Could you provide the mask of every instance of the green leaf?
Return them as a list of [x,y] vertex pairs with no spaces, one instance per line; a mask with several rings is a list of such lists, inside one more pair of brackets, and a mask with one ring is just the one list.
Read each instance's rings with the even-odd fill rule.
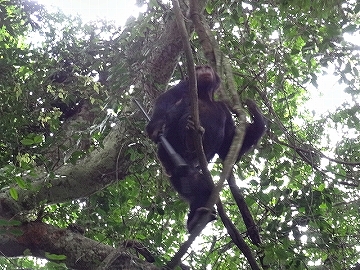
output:
[[61,255],[53,254],[46,252],[45,253],[45,257],[49,259],[49,260],[53,260],[58,261],[64,260],[66,259],[66,255]]
[[15,180],[17,184],[20,188],[24,189],[28,187],[27,183],[19,176],[17,176],[16,175]]
[[21,225],[21,222],[17,220],[8,220],[0,219],[0,226],[17,226]]
[[85,154],[83,153],[85,152],[81,151],[76,150],[78,151],[74,151],[71,155],[69,159],[69,161],[73,164],[74,164]]
[[285,261],[288,257],[286,251],[282,248],[278,248],[274,250],[276,251],[275,252],[277,256],[280,260]]
[[10,194],[13,199],[17,201],[18,199],[18,193],[16,189],[14,188],[10,188],[9,191]]
[[324,190],[326,186],[325,183],[321,183],[318,188],[318,192],[319,190],[320,192]]
[[353,11],[355,15],[356,14],[360,12],[360,2],[357,2],[357,3]]
[[343,29],[343,32],[351,32],[351,33],[355,32],[358,28],[359,27],[355,24],[351,24],[347,26]]
[[34,144],[39,144],[43,142],[43,136],[39,135],[37,135],[33,138]]
[[23,235],[24,231],[23,233],[23,230],[19,229],[11,229],[10,232],[12,235],[19,236]]
[[295,66],[291,66],[290,68],[292,73],[295,78],[299,77],[299,71]]
[[157,213],[162,216],[166,213],[165,212],[163,208],[159,207],[157,207]]
[[34,140],[26,138],[27,139],[22,139],[20,142],[24,145],[29,145],[27,146],[32,145],[34,144]]

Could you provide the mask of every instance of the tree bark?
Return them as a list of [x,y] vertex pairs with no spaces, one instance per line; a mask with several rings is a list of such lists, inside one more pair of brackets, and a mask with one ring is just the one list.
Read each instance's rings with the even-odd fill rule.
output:
[[[111,252],[116,250],[112,247],[90,239],[79,233],[73,232],[69,229],[60,229],[51,225],[39,222],[32,222],[16,227],[9,227],[6,234],[0,234],[0,251],[3,256],[11,257],[22,256],[30,251],[30,255],[46,259],[51,258],[51,254],[59,254],[67,256],[62,260],[56,262],[64,262],[69,268],[78,269],[96,269],[99,265]],[[118,253],[117,258],[108,269],[160,269],[151,264],[125,251],[125,247],[123,251]],[[16,228],[17,234],[21,233],[20,237],[14,234]]]
[[[9,190],[1,191],[0,196],[0,220],[17,220],[44,204],[50,204],[59,203],[89,196],[115,182],[124,179],[127,175],[132,162],[128,156],[126,149],[135,141],[133,136],[127,136],[126,122],[118,121],[116,125],[109,133],[104,141],[104,145],[93,151],[85,158],[74,164],[59,165],[51,178],[45,169],[39,168],[38,176],[27,176],[32,182],[31,189],[16,188],[19,198],[15,201],[11,196]],[[24,256],[25,250],[31,250],[31,255],[41,258],[47,258],[45,252],[52,254],[66,255],[65,263],[69,267],[76,269],[94,269],[112,252],[114,252],[114,248],[89,239],[78,233],[74,233],[70,230],[57,228],[53,226],[39,222],[31,222],[16,226],[6,226],[6,234],[0,234],[0,255],[9,257]],[[144,44],[149,52],[146,58],[141,63],[137,63],[141,70],[133,73],[134,88],[141,91],[144,104],[149,104],[159,93],[157,86],[166,84],[171,76],[175,67],[178,63],[179,57],[182,50],[182,43],[174,17],[170,16],[164,24],[159,39],[152,43]],[[125,253],[121,253],[115,263],[119,264],[114,269],[144,269],[158,269],[149,263]],[[50,149],[44,155],[49,157],[53,155],[54,149]],[[21,236],[13,234],[17,229],[21,230]],[[204,8],[206,1],[201,1],[200,5]]]

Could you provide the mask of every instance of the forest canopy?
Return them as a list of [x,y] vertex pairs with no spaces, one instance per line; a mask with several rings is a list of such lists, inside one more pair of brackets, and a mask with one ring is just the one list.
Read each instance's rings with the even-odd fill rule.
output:
[[[136,1],[139,6],[146,5],[147,9],[136,18],[132,17],[121,27],[105,20],[84,23],[81,19],[58,12],[51,12],[37,2],[28,0],[0,0],[0,265],[5,269],[194,269],[360,269],[360,191],[360,97],[360,44],[355,40],[360,34],[360,3],[354,0],[286,1],[251,0],[247,1],[195,1],[191,0],[155,1]],[[244,123],[251,119],[244,104],[246,100],[253,99],[267,120],[267,129],[261,141],[235,164],[215,158],[201,171],[208,174],[220,190],[211,202],[216,203],[217,219],[191,234],[186,231],[187,204],[173,188],[156,154],[156,145],[147,136],[145,129],[147,121],[134,101],[139,101],[150,116],[156,98],[181,80],[192,77],[192,61],[196,65],[210,65],[221,78],[221,86],[215,98],[226,103],[238,128],[240,140],[244,133]],[[325,95],[331,91],[335,107],[329,107],[325,98],[312,103],[315,96]],[[330,78],[336,82],[331,89],[322,89],[324,78]]]

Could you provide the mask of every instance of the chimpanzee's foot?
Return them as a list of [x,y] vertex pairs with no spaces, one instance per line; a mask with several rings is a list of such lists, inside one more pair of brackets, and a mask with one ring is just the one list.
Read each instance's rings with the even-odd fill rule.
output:
[[215,209],[213,208],[199,207],[201,208],[196,209],[194,216],[187,222],[187,228],[190,234],[191,234],[193,230],[199,222],[204,215],[207,215],[205,224],[207,224],[207,223],[217,219]]

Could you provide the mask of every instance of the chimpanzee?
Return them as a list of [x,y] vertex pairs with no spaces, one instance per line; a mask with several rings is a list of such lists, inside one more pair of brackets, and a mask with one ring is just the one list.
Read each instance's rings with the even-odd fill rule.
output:
[[63,114],[59,117],[60,121],[64,121],[68,119],[81,111],[83,104],[84,106],[85,100],[80,98],[81,97],[76,97],[76,100],[74,101],[70,99],[66,102],[59,98],[57,98],[49,104],[53,107],[55,107],[59,109],[62,113]]
[[[159,142],[159,134],[162,133],[172,146],[177,153],[186,161],[189,166],[188,172],[184,175],[180,175],[176,173],[175,167],[161,143],[159,143],[158,150],[158,155],[160,160],[170,177],[171,182],[177,192],[189,202],[190,207],[190,211],[188,215],[187,228],[190,233],[196,224],[196,220],[191,220],[194,218],[196,211],[204,210],[207,202],[214,186],[209,186],[200,170],[191,134],[191,121],[190,111],[189,85],[187,80],[183,80],[178,84],[162,94],[156,100],[151,119],[146,128],[149,137],[155,142]],[[235,130],[235,125],[231,114],[224,102],[218,101],[214,101],[214,93],[218,88],[220,84],[220,78],[210,66],[197,66],[196,70],[198,95],[199,115],[201,125],[204,131],[202,135],[204,152],[209,162],[217,153],[221,160],[225,160],[234,136]],[[253,122],[247,124],[244,140],[240,151],[237,160],[246,152],[256,145],[264,133],[266,128],[266,121],[255,103],[251,100],[247,100],[246,104],[252,118]],[[212,211],[208,222],[215,219],[215,209],[206,209]]]

